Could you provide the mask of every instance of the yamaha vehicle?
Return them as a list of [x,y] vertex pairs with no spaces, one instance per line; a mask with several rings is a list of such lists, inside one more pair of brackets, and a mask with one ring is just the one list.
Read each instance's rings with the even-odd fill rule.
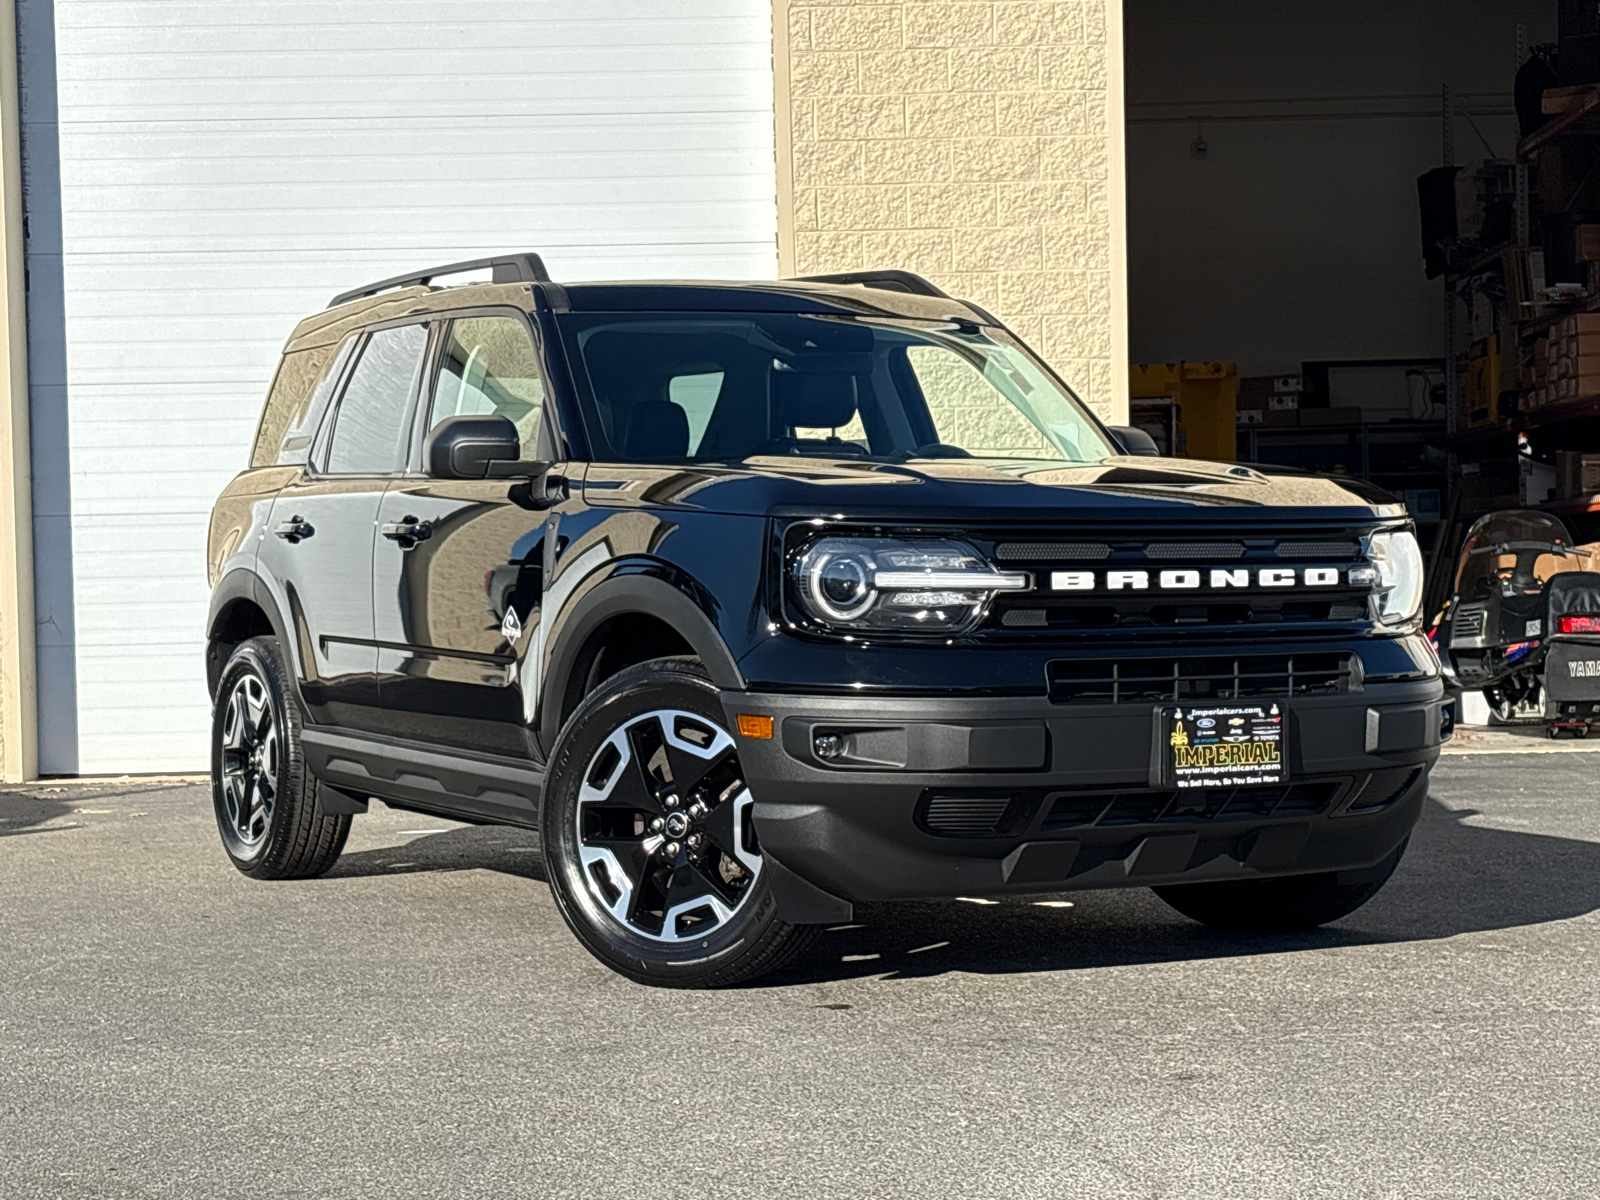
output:
[[[681,987],[736,983],[777,967],[860,903],[1145,886],[1192,918],[1239,932],[1301,929],[1344,917],[1374,894],[1394,870],[1421,809],[1441,736],[1441,667],[1419,624],[1422,561],[1403,506],[1369,484],[1220,463],[1157,459],[1134,431],[1105,428],[1044,363],[988,313],[902,271],[783,281],[555,284],[533,254],[434,269],[357,289],[299,324],[286,346],[249,461],[217,501],[210,529],[214,806],[224,848],[238,869],[261,880],[308,877],[330,869],[367,802],[538,830],[554,903],[593,955],[634,980]],[[494,282],[434,287],[435,278],[492,269]]]
[[1544,719],[1551,737],[1564,730],[1586,737],[1592,722],[1600,719],[1600,574],[1591,547],[1576,545],[1562,521],[1550,515],[1528,509],[1492,513],[1475,522],[1462,547],[1453,594],[1439,624],[1450,674],[1459,686],[1482,690],[1500,720]]

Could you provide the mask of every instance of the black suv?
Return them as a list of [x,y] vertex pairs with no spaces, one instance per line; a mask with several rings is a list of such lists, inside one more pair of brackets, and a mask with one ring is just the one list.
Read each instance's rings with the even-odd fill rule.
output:
[[[554,283],[531,253],[440,268],[349,292],[294,329],[268,398],[247,469],[218,498],[210,529],[209,679],[215,700],[212,780],[221,839],[236,867],[257,878],[310,877],[330,867],[368,799],[457,819],[537,828],[556,905],[584,945],[610,967],[647,984],[729,984],[777,967],[858,902],[1147,886],[1191,918],[1240,931],[1305,928],[1346,915],[1374,894],[1394,869],[1420,811],[1441,737],[1440,665],[1418,625],[1422,564],[1405,510],[1388,494],[1346,479],[1144,455],[1133,431],[1104,428],[1056,375],[988,313],[902,271],[771,282]],[[490,270],[494,282],[435,288],[434,278]]]

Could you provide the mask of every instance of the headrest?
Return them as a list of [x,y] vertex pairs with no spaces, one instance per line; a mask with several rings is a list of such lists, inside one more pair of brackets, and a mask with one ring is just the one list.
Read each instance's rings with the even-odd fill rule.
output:
[[857,383],[855,375],[835,373],[775,372],[772,376],[779,425],[786,428],[821,428],[836,429],[849,424],[857,411]]
[[690,429],[686,412],[677,405],[666,401],[641,401],[634,404],[628,415],[626,432],[623,441],[623,453],[627,458],[637,460],[687,458],[689,451]]

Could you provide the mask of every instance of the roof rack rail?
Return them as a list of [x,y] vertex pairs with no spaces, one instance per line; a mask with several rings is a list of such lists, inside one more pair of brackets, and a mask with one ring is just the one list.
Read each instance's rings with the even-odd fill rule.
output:
[[949,295],[923,277],[907,271],[895,269],[883,269],[833,274],[797,277],[790,281],[842,284],[856,284],[913,294],[948,299]]
[[540,255],[531,251],[449,264],[383,280],[336,295],[329,303],[329,308],[394,288],[428,284],[437,277],[485,269],[493,269],[492,281],[496,283],[535,282],[552,282]]

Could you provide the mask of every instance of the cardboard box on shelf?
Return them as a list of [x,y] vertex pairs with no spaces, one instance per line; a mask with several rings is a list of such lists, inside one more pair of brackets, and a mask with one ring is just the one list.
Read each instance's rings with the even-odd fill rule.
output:
[[1558,451],[1556,458],[1556,483],[1561,499],[1571,499],[1600,493],[1600,454],[1589,454],[1567,451]]
[[1271,408],[1262,411],[1262,425],[1269,427],[1290,427],[1299,425],[1301,413],[1297,408]]
[[1265,409],[1267,399],[1272,393],[1272,377],[1241,377],[1238,381],[1236,407],[1240,409]]
[[1578,313],[1570,315],[1563,319],[1557,328],[1562,336],[1569,336],[1585,334],[1600,334],[1600,313]]
[[1273,391],[1280,394],[1301,393],[1305,390],[1303,375],[1288,375],[1290,376],[1273,377]]
[[1267,398],[1266,408],[1270,411],[1291,411],[1300,408],[1300,396],[1296,394],[1275,394]]
[[1258,408],[1249,408],[1241,407],[1236,409],[1236,424],[1240,426],[1262,424],[1265,410]]

